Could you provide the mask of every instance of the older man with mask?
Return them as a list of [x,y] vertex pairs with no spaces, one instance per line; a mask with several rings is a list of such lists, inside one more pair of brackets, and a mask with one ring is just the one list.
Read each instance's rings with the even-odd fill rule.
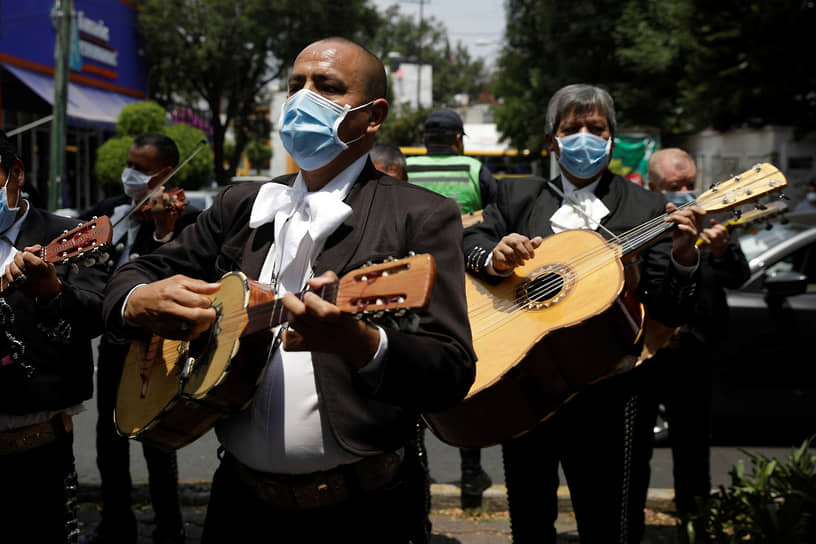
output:
[[[277,541],[409,542],[417,508],[405,507],[410,495],[402,479],[402,445],[414,434],[418,412],[448,408],[465,396],[475,374],[465,297],[460,213],[452,200],[377,172],[367,155],[388,112],[385,71],[380,61],[364,48],[343,38],[328,38],[308,45],[297,57],[289,75],[289,97],[281,110],[281,141],[302,171],[259,185],[230,186],[220,193],[211,207],[173,243],[122,267],[112,278],[105,300],[106,325],[126,332],[142,326],[166,338],[190,339],[209,329],[217,315],[208,297],[218,291],[223,273],[239,270],[272,288],[287,310],[287,323],[270,347],[265,371],[249,407],[215,425],[222,458],[214,478],[202,542],[253,540],[260,534]],[[414,320],[377,324],[341,313],[337,306],[311,292],[296,297],[306,286],[313,292],[369,261],[403,256],[409,252],[430,253],[436,261],[436,280],[429,306]]]
[[[594,383],[558,409],[555,414],[522,435],[503,443],[504,464],[514,542],[556,542],[554,523],[558,513],[559,462],[566,476],[582,543],[639,542],[643,532],[645,495],[640,496],[641,482],[648,479],[648,459],[651,424],[638,414],[642,401],[631,373]],[[545,237],[571,229],[594,229],[606,238],[617,236],[664,213],[665,199],[608,170],[616,125],[613,99],[604,89],[579,83],[559,89],[549,101],[545,131],[548,146],[562,173],[551,181],[539,178],[512,180],[500,185],[496,203],[485,208],[483,222],[465,230],[464,246],[469,271],[496,283],[534,256]],[[665,210],[673,213],[665,219],[676,224],[672,237],[665,237],[640,252],[641,279],[635,287],[641,300],[656,319],[676,320],[687,306],[695,285],[698,256],[696,246],[698,216],[705,212],[693,207],[677,211],[670,205]],[[529,350],[530,364],[546,367],[540,373],[554,381],[545,387],[556,390],[568,379],[545,353]],[[588,365],[594,338],[572,346],[577,366]]]

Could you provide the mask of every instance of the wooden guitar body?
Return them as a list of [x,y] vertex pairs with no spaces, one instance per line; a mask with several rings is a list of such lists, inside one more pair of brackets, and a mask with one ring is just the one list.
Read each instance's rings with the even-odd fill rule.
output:
[[[119,434],[172,451],[188,444],[204,434],[221,418],[237,413],[248,406],[265,371],[277,326],[285,321],[287,311],[280,300],[276,300],[271,287],[249,279],[242,272],[231,272],[222,277],[220,289],[209,297],[218,317],[209,331],[193,341],[168,340],[153,334],[149,343],[133,341],[125,362],[117,396],[115,421]],[[335,283],[312,292],[336,305],[342,312],[362,316],[427,308],[435,281],[435,262],[431,254],[421,254],[364,266],[346,274]]]
[[[564,231],[546,238],[536,252],[536,257],[514,271],[512,276],[495,285],[470,276],[466,280],[467,299],[477,361],[475,382],[463,402],[446,412],[424,414],[425,420],[437,436],[454,446],[473,448],[494,445],[525,432],[552,414],[560,405],[595,381],[630,367],[634,363],[644,315],[642,307],[625,289],[623,266],[615,254],[617,246],[606,244],[599,233],[586,230]],[[575,259],[576,254],[591,256],[580,260]]]
[[171,340],[153,336],[150,343],[132,342],[120,381],[115,414],[117,429],[122,435],[142,441],[163,449],[176,449],[188,444],[206,432],[221,418],[245,409],[263,375],[273,332],[266,328],[242,339],[242,334],[249,320],[246,309],[253,304],[275,299],[270,288],[246,278],[244,274],[237,272],[226,275],[221,281],[221,288],[210,297],[219,317],[211,332],[191,342]]

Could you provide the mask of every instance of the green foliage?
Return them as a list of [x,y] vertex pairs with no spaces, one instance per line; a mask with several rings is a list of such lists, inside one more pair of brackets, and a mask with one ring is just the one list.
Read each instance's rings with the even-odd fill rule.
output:
[[157,103],[153,101],[144,101],[140,102],[133,102],[123,107],[118,117],[115,129],[117,136],[134,136],[147,133],[160,133],[167,122],[167,113],[165,109]]
[[258,139],[254,139],[249,142],[244,150],[245,155],[250,163],[251,167],[257,170],[268,168],[270,158],[272,158],[273,152],[272,148],[264,142]]
[[813,437],[794,450],[785,462],[744,451],[749,457],[753,466],[753,473],[746,476],[742,460],[730,470],[732,484],[727,489],[723,486],[699,506],[699,512],[690,518],[686,526],[690,542],[733,544],[745,542],[799,544],[816,542],[816,458],[810,451]]
[[568,0],[507,0],[506,45],[500,57],[494,92],[504,103],[495,111],[499,129],[517,148],[542,149],[546,102],[559,87],[580,81],[608,88],[616,102],[619,130],[640,126],[659,127],[664,144],[671,145],[680,136],[710,127],[721,130],[744,126],[791,125],[806,131],[816,126],[816,56],[804,53],[811,48],[808,37],[816,24],[816,3],[795,0],[723,1],[683,0],[598,0],[591,2],[572,2]]
[[123,136],[112,138],[103,143],[97,150],[96,157],[96,161],[94,165],[94,173],[99,181],[105,196],[113,196],[122,193],[121,173],[126,163],[128,151],[133,142],[133,136]]
[[410,110],[407,109],[394,112],[390,112],[385,122],[377,133],[375,138],[379,142],[384,142],[399,146],[422,146],[422,137],[425,118],[431,111],[430,109]]
[[[198,189],[207,183],[213,174],[213,152],[209,145],[205,145],[186,165],[180,168],[168,184],[190,190]],[[164,128],[163,133],[172,139],[176,144],[182,159],[202,140],[206,141],[206,137],[200,129],[184,124],[175,124]]]
[[[433,17],[424,17],[421,26],[415,17],[400,13],[397,4],[385,9],[372,40],[365,45],[385,62],[390,52],[398,52],[402,58],[431,65],[433,72],[433,83],[432,94],[435,107],[453,105],[453,97],[457,94],[467,94],[472,100],[488,88],[488,78],[483,59],[472,59],[467,49],[460,43],[451,46],[445,25]],[[395,109],[400,109],[400,104],[394,104]]]

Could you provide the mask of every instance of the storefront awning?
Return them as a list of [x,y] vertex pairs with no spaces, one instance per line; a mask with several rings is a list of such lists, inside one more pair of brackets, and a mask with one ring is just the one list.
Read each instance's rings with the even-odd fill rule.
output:
[[[69,82],[68,87],[68,100],[67,113],[69,126],[92,126],[100,128],[113,128],[123,107],[138,99],[114,92]],[[5,64],[7,70],[19,79],[35,93],[50,104],[54,102],[54,82],[51,76],[30,71],[13,66]]]

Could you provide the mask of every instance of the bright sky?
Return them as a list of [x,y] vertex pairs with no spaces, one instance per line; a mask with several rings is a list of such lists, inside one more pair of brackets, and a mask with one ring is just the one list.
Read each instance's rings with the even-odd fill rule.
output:
[[418,22],[421,1],[423,18],[433,17],[445,25],[452,45],[460,42],[468,48],[473,58],[481,57],[485,59],[488,66],[494,66],[496,56],[500,47],[505,27],[504,0],[404,0],[372,0],[377,9],[383,10],[394,3],[399,5],[401,13],[415,17]]

